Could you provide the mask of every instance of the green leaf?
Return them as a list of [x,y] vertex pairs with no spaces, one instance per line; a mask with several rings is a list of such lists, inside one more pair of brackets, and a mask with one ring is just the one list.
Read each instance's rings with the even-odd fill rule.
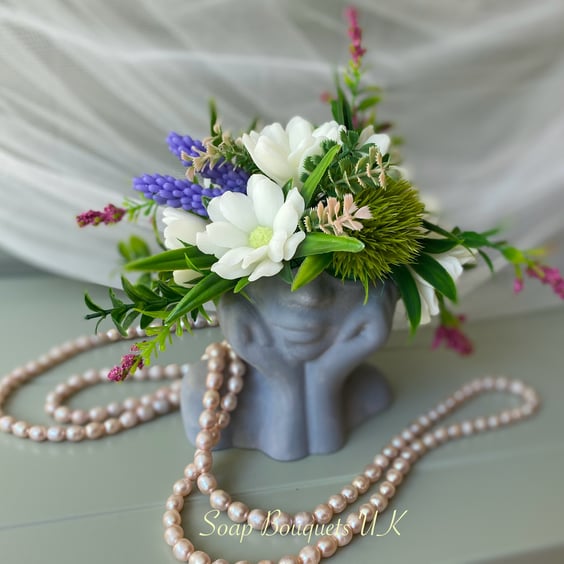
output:
[[291,290],[294,291],[310,282],[319,276],[332,263],[332,254],[328,253],[329,254],[312,255],[305,258],[298,270],[292,283]]
[[231,290],[236,286],[237,281],[222,278],[214,273],[210,272],[186,293],[186,294],[169,314],[165,321],[166,324],[170,324],[193,310],[198,308],[207,302],[217,299],[226,292]]
[[480,250],[478,250],[478,252],[488,267],[492,274],[493,272],[494,274],[494,267],[492,262],[490,258],[484,251]]
[[375,106],[380,102],[381,98],[380,96],[371,96],[364,99],[359,103],[357,107],[358,111],[363,111]]
[[520,250],[514,247],[507,246],[501,249],[500,250],[503,256],[510,262],[514,264],[522,264],[527,262],[524,253]]
[[291,285],[293,282],[293,276],[292,269],[289,262],[284,262],[283,264],[283,268],[280,272],[279,275],[284,282]]
[[209,268],[217,259],[211,255],[204,254],[195,246],[190,245],[186,247],[177,249],[169,250],[144,258],[127,263],[124,268],[129,271],[138,271],[157,272],[179,270],[187,270],[187,258],[194,268],[199,270]]
[[308,207],[315,193],[315,191],[326,171],[332,163],[335,157],[341,149],[340,145],[336,144],[329,149],[315,168],[309,175],[300,191],[305,202],[305,206]]
[[210,121],[210,134],[212,137],[215,135],[214,126],[216,125],[218,118],[217,107],[214,99],[212,97],[209,101]]
[[138,285],[134,285],[128,280],[122,276],[121,278],[122,286],[124,290],[127,295],[132,301],[136,303],[143,302],[163,302],[163,299],[152,291],[146,286],[137,284]]
[[492,246],[492,244],[487,237],[482,234],[472,231],[465,231],[460,233],[460,237],[463,241],[463,244],[468,247],[474,248],[478,248],[484,246]]
[[93,302],[88,293],[84,293],[84,300],[87,307],[89,309],[92,311],[104,314],[105,310]]
[[397,286],[405,306],[407,315],[410,325],[412,334],[415,332],[421,321],[421,300],[416,283],[409,269],[402,265],[395,268],[392,277]]
[[418,258],[417,262],[410,265],[413,270],[439,292],[452,301],[456,303],[457,295],[456,286],[452,278],[443,266],[436,260],[427,254],[421,254]]
[[425,238],[421,240],[423,244],[422,251],[433,254],[438,254],[450,251],[452,249],[460,243],[452,239]]
[[244,277],[240,279],[239,279],[233,291],[237,294],[238,293],[242,291],[250,282],[248,277]]
[[306,234],[306,237],[298,247],[293,258],[298,258],[333,252],[347,252],[356,253],[362,251],[365,246],[360,240],[353,237],[345,236],[340,236],[318,232]]
[[348,131],[354,129],[352,118],[352,111],[349,103],[337,80],[336,82],[337,92],[337,100],[331,101],[331,107],[333,116],[338,123],[345,126]]
[[454,240],[460,243],[460,239],[450,232],[426,220],[422,220],[422,224],[424,228],[428,230],[439,234],[448,239]]
[[118,298],[117,297],[114,290],[110,287],[109,292],[110,299],[114,308],[118,308],[123,306],[124,302]]

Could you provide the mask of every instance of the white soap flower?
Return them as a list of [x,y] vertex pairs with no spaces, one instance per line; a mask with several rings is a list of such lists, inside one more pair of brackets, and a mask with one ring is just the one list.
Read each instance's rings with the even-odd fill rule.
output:
[[254,162],[261,171],[281,186],[292,178],[294,186],[301,187],[300,177],[304,170],[303,165],[306,158],[310,156],[321,154],[321,145],[324,140],[331,140],[339,142],[340,132],[345,129],[334,121],[325,123],[317,128],[301,117],[293,117],[284,129],[280,123],[269,124],[259,132],[252,131],[242,136],[242,141]]
[[[441,264],[455,282],[460,277],[463,272],[463,265],[475,260],[474,254],[464,247],[458,245],[448,252],[437,254],[433,254],[432,257]],[[421,324],[425,324],[430,322],[432,316],[436,315],[440,312],[438,300],[433,287],[412,269],[410,269],[417,286],[421,300]]]
[[223,278],[236,279],[247,276],[252,281],[277,274],[283,267],[283,261],[290,260],[294,255],[298,246],[305,237],[305,233],[296,229],[304,210],[304,200],[296,187],[290,190],[285,201],[283,191],[279,186],[264,175],[256,174],[250,177],[247,186],[247,195],[233,192],[227,192],[211,201],[208,206],[208,213],[211,221],[204,232],[197,233],[197,246],[203,253],[215,255],[219,260],[211,266],[211,270]]
[[[204,231],[208,222],[202,218],[186,211],[179,209],[168,207],[163,210],[163,223],[165,224],[164,233],[164,244],[167,249],[176,249],[185,247],[184,243],[192,245],[196,245],[196,236],[198,232]],[[197,272],[190,269],[184,270],[177,270],[173,272],[173,277],[176,284],[187,287],[191,286],[190,282],[201,275]]]

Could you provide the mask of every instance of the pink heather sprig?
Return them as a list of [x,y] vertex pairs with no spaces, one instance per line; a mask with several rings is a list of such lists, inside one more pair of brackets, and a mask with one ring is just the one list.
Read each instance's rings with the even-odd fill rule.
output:
[[[525,272],[529,277],[537,279],[542,283],[551,287],[553,291],[560,299],[564,299],[564,279],[559,269],[557,268],[539,264],[540,263],[533,263],[525,269]],[[518,293],[522,291],[524,287],[524,281],[520,268],[514,281],[514,292]]]
[[142,369],[144,366],[143,358],[139,354],[139,349],[137,345],[133,345],[130,349],[130,353],[126,354],[122,357],[120,365],[114,366],[109,372],[107,376],[108,380],[116,382],[124,381],[127,377],[137,369]]
[[443,317],[441,324],[437,327],[432,345],[432,349],[436,349],[443,343],[448,348],[453,350],[462,356],[470,355],[474,349],[472,342],[465,333],[461,330],[460,326],[466,319],[464,315],[454,316],[451,314]]
[[76,219],[79,227],[84,227],[88,225],[92,225],[96,226],[103,223],[103,224],[107,225],[119,223],[123,218],[126,213],[126,209],[119,208],[112,204],[108,204],[103,211],[90,210],[76,216]]
[[345,16],[349,24],[348,33],[351,42],[350,47],[350,51],[352,59],[351,64],[358,69],[361,65],[363,56],[366,52],[362,45],[362,30],[359,25],[358,20],[358,13],[355,7],[350,6],[345,9]]

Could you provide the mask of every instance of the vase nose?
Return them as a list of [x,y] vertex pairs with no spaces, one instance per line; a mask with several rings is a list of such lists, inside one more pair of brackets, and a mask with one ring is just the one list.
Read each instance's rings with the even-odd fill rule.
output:
[[323,277],[317,279],[293,292],[287,292],[284,296],[284,305],[291,307],[316,309],[329,307],[335,303],[335,293],[336,288]]

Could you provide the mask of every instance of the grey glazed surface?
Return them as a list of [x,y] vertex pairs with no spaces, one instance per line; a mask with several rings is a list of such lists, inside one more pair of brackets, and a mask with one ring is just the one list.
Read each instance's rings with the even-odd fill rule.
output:
[[[377,368],[362,362],[388,339],[397,297],[395,287],[389,284],[371,288],[366,304],[364,289],[361,284],[341,281],[325,274],[295,292],[278,277],[260,279],[245,289],[249,299],[239,295],[230,294],[223,297],[218,308],[222,332],[235,350],[249,365],[245,377],[245,385],[229,426],[223,433],[218,448],[233,446],[259,449],[277,460],[294,460],[311,454],[330,453],[342,447],[346,439],[347,431],[389,405],[391,396],[388,384]],[[182,393],[182,415],[187,434],[192,443],[199,430],[198,421],[205,384],[206,366],[202,362],[192,365],[183,382]]]

